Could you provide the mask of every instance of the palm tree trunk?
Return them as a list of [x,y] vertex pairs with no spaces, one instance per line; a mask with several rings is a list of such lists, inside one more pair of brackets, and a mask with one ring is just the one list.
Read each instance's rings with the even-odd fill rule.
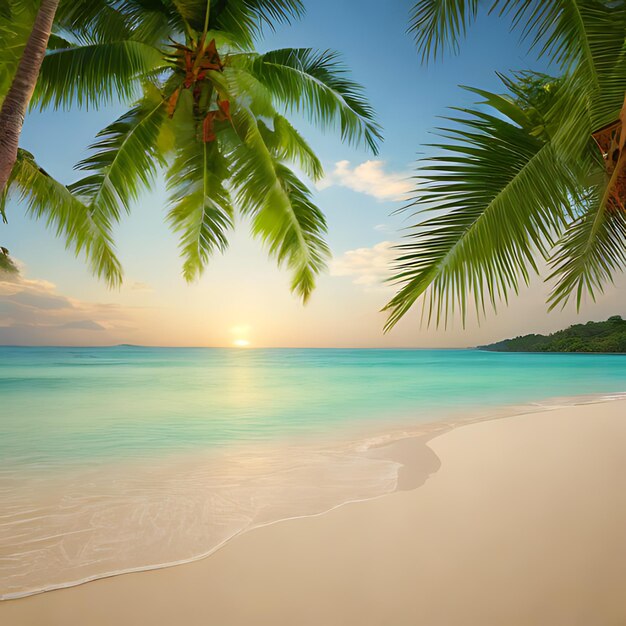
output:
[[38,12],[11,85],[0,110],[0,194],[5,188],[13,167],[16,161],[19,139],[25,115],[37,81],[40,69],[46,50],[54,19],[60,0],[42,0]]

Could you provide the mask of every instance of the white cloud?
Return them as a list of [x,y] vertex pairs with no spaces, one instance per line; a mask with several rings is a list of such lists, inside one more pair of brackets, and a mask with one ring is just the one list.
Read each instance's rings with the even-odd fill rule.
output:
[[353,278],[353,283],[369,288],[383,286],[383,282],[391,275],[391,266],[397,252],[392,249],[394,242],[384,241],[369,248],[365,247],[347,251],[342,255],[331,262],[330,269],[331,276],[349,276]]
[[62,343],[69,340],[87,340],[101,334],[127,325],[128,313],[120,305],[92,303],[68,297],[58,293],[55,285],[47,281],[26,278],[21,272],[17,274],[0,273],[0,344],[11,343]]
[[410,178],[411,174],[407,172],[386,172],[384,168],[386,162],[379,160],[369,160],[355,166],[345,159],[336,163],[332,172],[317,184],[317,189],[325,189],[334,185],[346,187],[354,191],[372,196],[378,200],[407,201],[414,186]]

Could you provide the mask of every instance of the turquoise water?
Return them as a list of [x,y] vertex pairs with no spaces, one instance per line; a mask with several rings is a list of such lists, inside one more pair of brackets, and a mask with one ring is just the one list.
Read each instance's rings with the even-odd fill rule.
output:
[[513,412],[512,406],[554,405],[572,398],[611,396],[626,392],[626,355],[499,354],[467,350],[304,350],[171,349],[126,347],[102,348],[1,348],[0,362],[0,599],[18,597],[126,572],[161,567],[204,557],[241,532],[282,519],[317,514],[346,502],[382,495],[396,489],[399,464],[369,450],[392,438],[425,431],[430,423]]
[[0,348],[0,459],[27,466],[61,465],[99,458],[107,459],[227,445],[242,441],[260,441],[307,433],[322,434],[350,424],[381,424],[401,418],[430,421],[461,407],[494,406],[539,401],[553,397],[626,391],[626,357],[618,355],[554,354],[507,354],[462,350],[173,349],[124,347],[100,348],[4,348]]

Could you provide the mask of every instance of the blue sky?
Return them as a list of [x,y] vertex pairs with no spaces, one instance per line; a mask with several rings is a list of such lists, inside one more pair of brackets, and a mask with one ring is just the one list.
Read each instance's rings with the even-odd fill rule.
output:
[[[550,330],[580,320],[624,312],[623,300],[611,291],[596,305],[588,305],[578,317],[574,311],[548,315],[543,304],[546,288],[538,281],[510,308],[490,317],[487,324],[457,324],[446,331],[422,328],[416,311],[390,335],[382,337],[383,316],[378,311],[392,293],[378,285],[390,255],[387,242],[398,241],[405,217],[389,215],[401,205],[395,191],[405,188],[417,160],[449,105],[462,106],[477,99],[457,86],[464,84],[499,90],[498,72],[542,67],[501,18],[483,15],[469,31],[458,55],[449,55],[435,63],[423,66],[407,30],[411,1],[399,0],[387,2],[306,0],[307,14],[300,22],[268,32],[258,48],[305,47],[340,50],[355,79],[363,84],[383,126],[385,139],[378,156],[342,144],[334,133],[322,134],[300,118],[297,124],[321,157],[330,180],[315,195],[328,218],[330,244],[335,257],[330,274],[322,278],[310,304],[303,308],[288,291],[288,276],[267,260],[258,243],[250,241],[245,223],[241,225],[226,256],[217,258],[199,282],[188,287],[181,277],[176,240],[164,224],[165,196],[161,182],[141,198],[131,215],[116,230],[116,242],[127,280],[121,291],[110,291],[41,224],[24,217],[20,205],[10,204],[8,226],[3,227],[2,242],[23,265],[23,279],[31,282],[24,288],[56,299],[58,307],[37,312],[5,301],[0,303],[0,343],[102,344],[126,342],[166,345],[228,345],[241,337],[256,345],[403,346],[464,346],[523,332]],[[125,110],[119,103],[96,111],[32,113],[26,121],[21,142],[51,174],[68,183],[76,178],[73,168],[98,130]],[[522,320],[517,313],[527,311]]]

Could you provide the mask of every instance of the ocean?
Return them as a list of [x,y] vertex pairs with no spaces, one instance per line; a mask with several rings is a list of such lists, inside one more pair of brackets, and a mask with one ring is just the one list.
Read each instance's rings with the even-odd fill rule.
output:
[[379,496],[395,489],[398,463],[367,455],[372,446],[455,423],[584,401],[608,400],[626,392],[626,356],[579,354],[511,354],[460,350],[233,349],[118,347],[102,348],[0,348],[0,598],[17,597],[114,574],[166,566],[203,557],[240,532],[281,519],[316,514],[350,501]]

